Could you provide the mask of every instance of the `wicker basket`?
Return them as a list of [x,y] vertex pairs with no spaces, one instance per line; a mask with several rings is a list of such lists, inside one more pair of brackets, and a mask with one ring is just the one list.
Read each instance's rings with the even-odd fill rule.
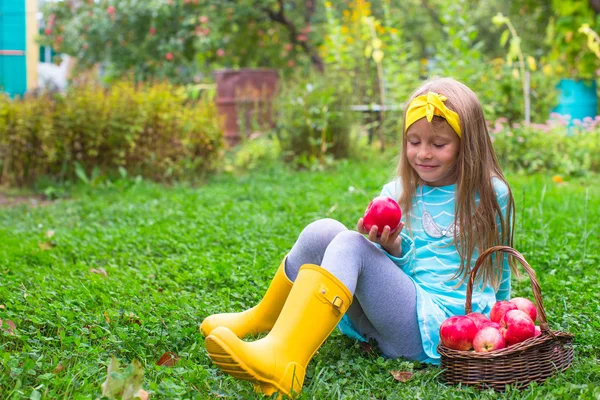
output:
[[525,388],[532,382],[541,383],[553,374],[564,371],[571,365],[573,358],[572,334],[564,332],[550,330],[547,321],[542,299],[540,287],[534,271],[519,252],[509,246],[495,246],[480,254],[470,275],[467,287],[465,310],[465,314],[472,312],[472,289],[477,272],[483,262],[487,257],[496,252],[505,252],[516,258],[528,273],[536,303],[541,335],[524,341],[506,348],[486,353],[448,349],[441,341],[437,349],[441,356],[442,376],[445,383],[470,385],[483,389],[492,388],[498,391],[504,391],[507,384],[521,388]]

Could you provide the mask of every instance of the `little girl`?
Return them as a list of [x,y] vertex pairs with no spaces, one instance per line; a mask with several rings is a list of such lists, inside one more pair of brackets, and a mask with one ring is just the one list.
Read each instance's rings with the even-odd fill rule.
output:
[[[263,299],[254,307],[244,312],[212,315],[205,319],[201,326],[209,356],[221,370],[235,377],[253,382],[257,391],[269,395],[277,391],[288,395],[300,392],[308,362],[337,325],[344,334],[364,341],[373,338],[386,357],[438,363],[439,326],[447,317],[464,314],[467,276],[480,252],[494,245],[512,245],[514,210],[512,194],[498,164],[487,129],[481,104],[475,94],[463,84],[447,77],[427,81],[409,97],[404,117],[402,147],[397,179],[385,185],[381,194],[397,199],[403,211],[403,220],[394,232],[387,225],[379,238],[377,225],[366,231],[361,218],[357,224],[357,231],[349,231],[339,222],[329,219],[313,222],[305,228],[277,271]],[[487,261],[472,297],[473,311],[488,314],[495,301],[509,299],[511,269],[505,257]],[[268,335],[261,339],[249,342],[241,340],[245,335],[267,331]]]

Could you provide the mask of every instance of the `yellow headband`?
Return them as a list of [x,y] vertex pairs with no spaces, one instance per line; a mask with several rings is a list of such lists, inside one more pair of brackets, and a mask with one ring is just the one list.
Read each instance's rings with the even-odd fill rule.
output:
[[405,133],[411,125],[423,117],[427,118],[428,122],[432,121],[434,115],[442,117],[447,121],[461,139],[460,119],[458,114],[447,107],[444,103],[447,99],[445,96],[434,92],[428,92],[427,94],[416,97],[409,105],[406,115],[405,128]]

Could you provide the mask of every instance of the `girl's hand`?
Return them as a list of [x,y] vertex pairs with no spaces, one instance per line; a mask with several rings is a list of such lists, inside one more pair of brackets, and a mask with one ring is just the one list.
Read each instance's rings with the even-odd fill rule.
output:
[[399,236],[405,224],[401,221],[396,229],[392,233],[389,226],[385,226],[382,233],[379,237],[377,235],[378,231],[378,227],[374,225],[368,232],[364,226],[363,218],[360,218],[357,223],[357,229],[359,233],[368,235],[369,240],[380,245],[390,254],[396,257],[401,257],[402,253],[401,244],[401,239]]

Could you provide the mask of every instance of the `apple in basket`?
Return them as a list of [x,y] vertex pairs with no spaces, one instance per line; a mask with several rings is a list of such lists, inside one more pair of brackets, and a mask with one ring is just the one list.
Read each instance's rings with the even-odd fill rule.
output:
[[535,334],[535,327],[534,323],[531,319],[525,312],[518,310],[510,310],[505,314],[500,322],[501,327],[500,331],[503,335],[505,340],[508,345],[516,344],[534,336]]
[[525,312],[535,323],[537,316],[537,310],[535,304],[527,298],[519,297],[516,298],[510,299],[510,302],[515,304],[519,310]]
[[485,323],[484,323],[482,327],[480,328],[489,327],[493,327],[499,330],[500,330],[501,327],[499,323],[490,321]]
[[444,345],[450,349],[461,350],[470,350],[473,346],[473,339],[478,329],[473,321],[465,316],[454,316],[445,320],[440,327],[440,337]]
[[476,352],[489,352],[495,350],[504,348],[506,345],[505,340],[501,332],[497,328],[488,325],[479,330],[476,334],[473,340],[473,347]]
[[541,330],[540,326],[535,325],[537,326],[535,326],[534,337],[540,336],[541,334]]
[[490,317],[491,321],[500,323],[500,321],[507,312],[511,310],[518,310],[517,305],[508,301],[497,301],[493,306],[490,312]]
[[373,226],[377,226],[378,230],[378,235],[381,235],[386,225],[390,227],[390,231],[393,232],[398,226],[400,222],[402,214],[399,204],[392,198],[385,196],[378,196],[371,201],[364,213],[363,220],[364,227],[368,232]]
[[488,317],[481,313],[476,312],[472,312],[468,314],[467,313],[466,317],[472,320],[475,324],[478,330],[482,328],[484,326],[489,323],[491,323],[490,319]]

